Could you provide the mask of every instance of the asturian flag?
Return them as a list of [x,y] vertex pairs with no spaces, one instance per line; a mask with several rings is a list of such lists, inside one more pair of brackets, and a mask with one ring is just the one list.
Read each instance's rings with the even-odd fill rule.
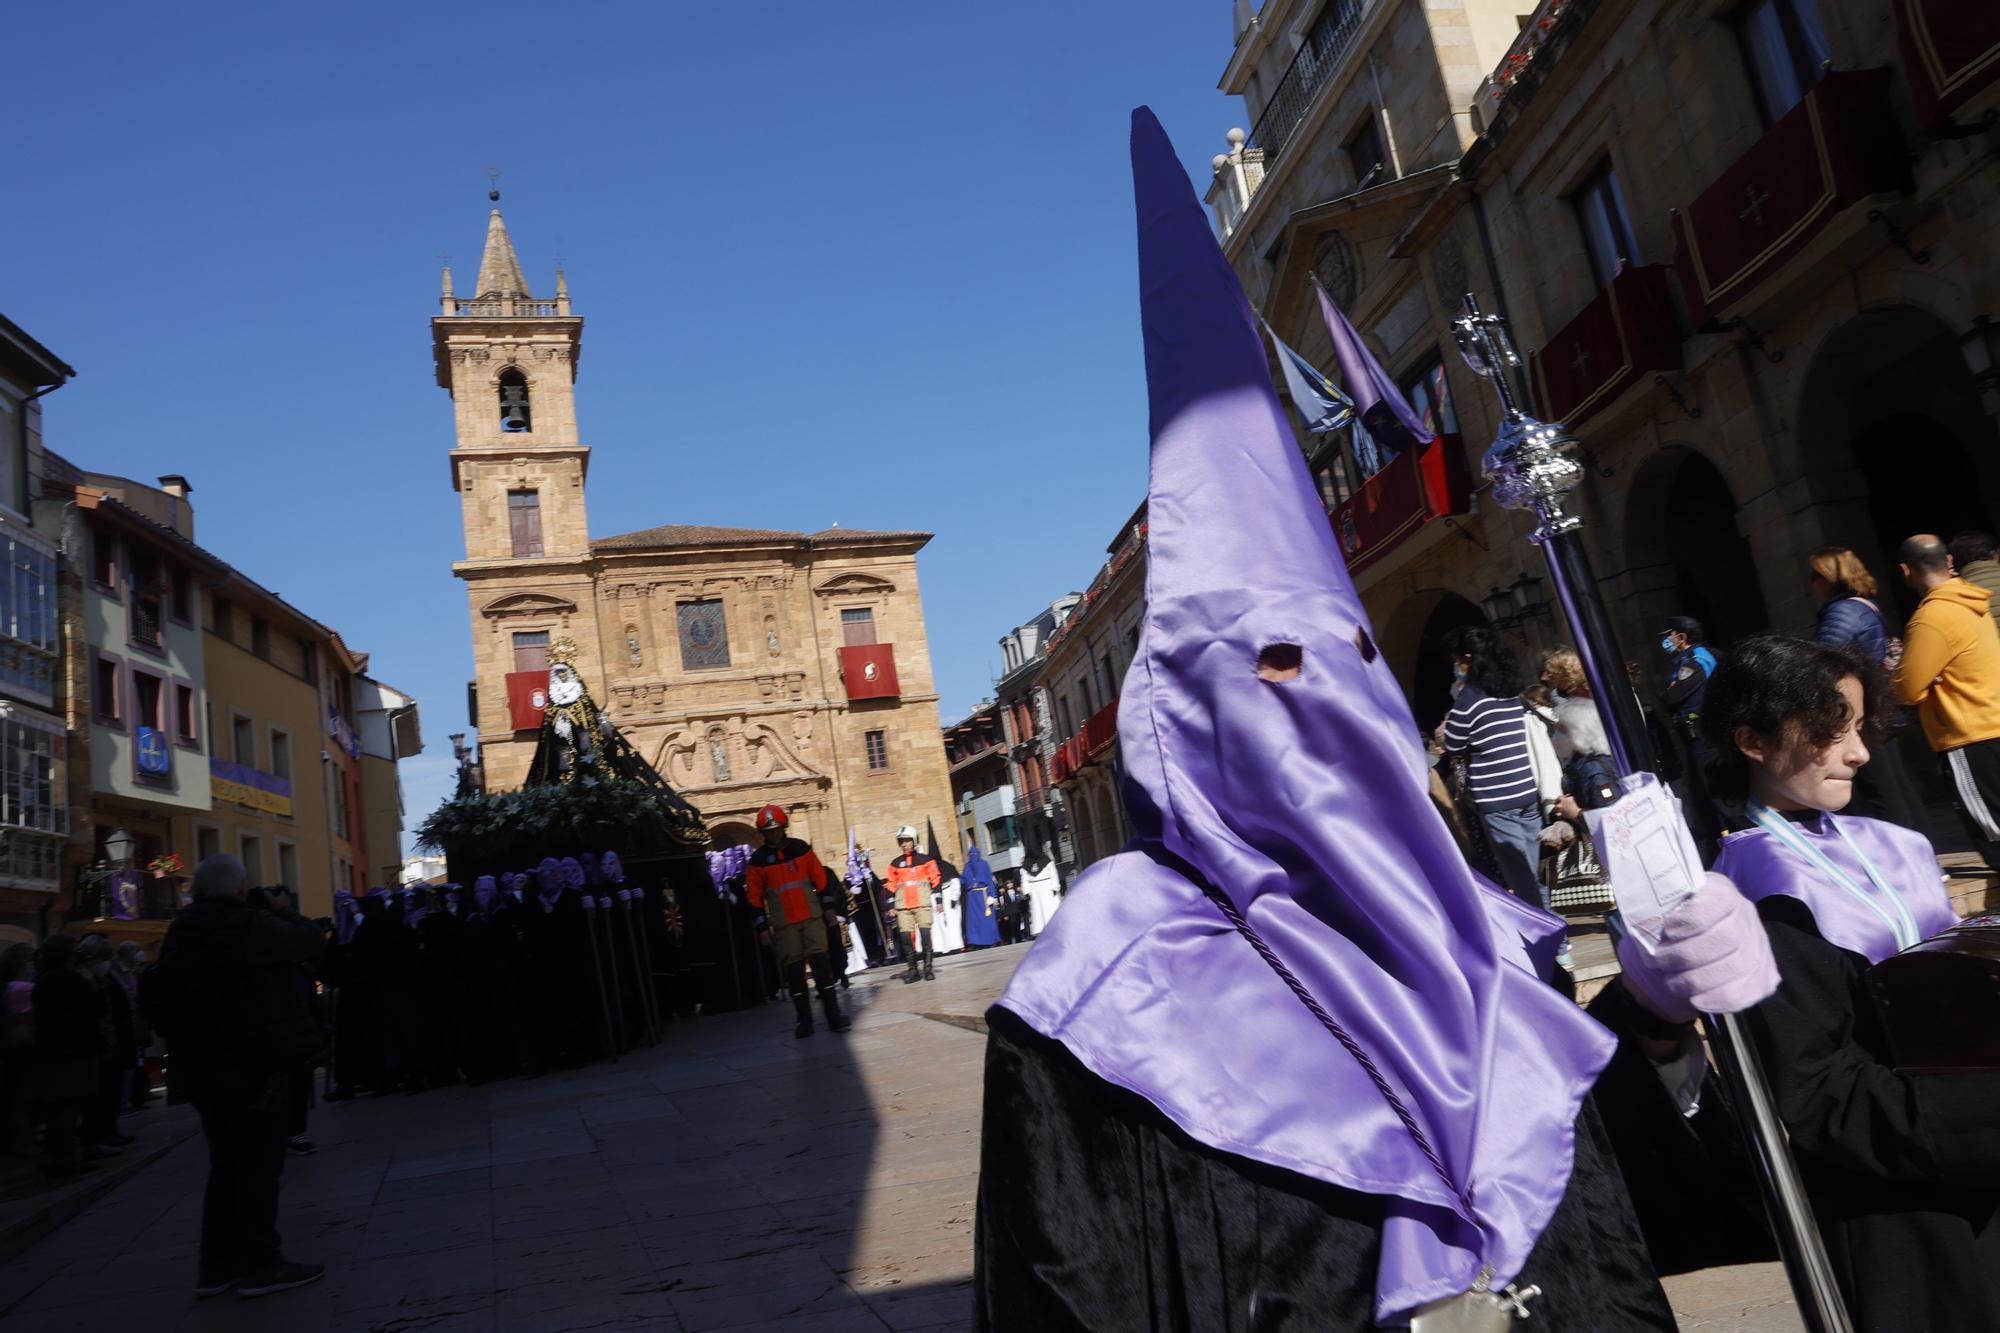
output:
[[1279,339],[1266,323],[1265,329],[1277,349],[1289,395],[1306,422],[1309,433],[1326,433],[1343,428],[1353,420],[1353,403],[1326,375],[1300,354]]

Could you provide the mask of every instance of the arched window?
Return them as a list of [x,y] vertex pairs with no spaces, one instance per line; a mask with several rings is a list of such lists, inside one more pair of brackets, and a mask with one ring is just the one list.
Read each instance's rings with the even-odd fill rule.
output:
[[499,379],[499,402],[502,431],[507,432],[526,432],[532,429],[527,379],[518,368],[510,367],[501,372]]

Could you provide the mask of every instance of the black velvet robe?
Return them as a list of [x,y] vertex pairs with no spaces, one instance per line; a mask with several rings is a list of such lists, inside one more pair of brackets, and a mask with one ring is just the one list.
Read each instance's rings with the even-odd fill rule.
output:
[[1940,1333],[1945,1330],[2000,1330],[2000,1072],[1897,1076],[1889,1063],[1887,1041],[1864,983],[1869,961],[1822,939],[1804,903],[1775,895],[1758,904],[1783,981],[1775,995],[1745,1013],[1744,1021],[1764,1060],[1826,1243],[1858,1333]]
[[[1058,1043],[1039,1035],[1008,1010],[990,1010],[975,1266],[975,1326],[1000,1333],[1022,1330],[1172,1330],[1176,1333],[1371,1329],[1382,1201],[1199,1145],[1142,1098],[1096,1078]],[[1588,1103],[1578,1122],[1576,1165],[1566,1194],[1518,1282],[1544,1288],[1530,1303],[1533,1329],[1548,1333],[1619,1333],[1676,1328],[1597,1117]]]

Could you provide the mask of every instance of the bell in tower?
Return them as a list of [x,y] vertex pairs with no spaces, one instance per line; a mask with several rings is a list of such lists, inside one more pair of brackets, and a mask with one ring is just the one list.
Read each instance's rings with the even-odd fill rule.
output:
[[509,433],[527,432],[532,429],[529,407],[529,397],[526,379],[519,370],[511,367],[500,374],[500,389],[501,429]]

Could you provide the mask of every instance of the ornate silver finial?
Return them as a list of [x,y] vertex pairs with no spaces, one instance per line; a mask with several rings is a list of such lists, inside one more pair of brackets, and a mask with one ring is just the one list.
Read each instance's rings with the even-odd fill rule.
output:
[[1481,472],[1492,484],[1495,497],[1505,507],[1534,511],[1541,522],[1533,536],[1537,543],[1581,527],[1581,520],[1565,510],[1565,497],[1581,482],[1585,469],[1574,457],[1576,442],[1564,426],[1539,421],[1523,412],[1514,399],[1508,372],[1521,364],[1505,320],[1501,316],[1481,313],[1472,294],[1464,295],[1466,314],[1454,323],[1454,334],[1464,360],[1475,373],[1494,382],[1504,410],[1499,432],[1482,459]]

